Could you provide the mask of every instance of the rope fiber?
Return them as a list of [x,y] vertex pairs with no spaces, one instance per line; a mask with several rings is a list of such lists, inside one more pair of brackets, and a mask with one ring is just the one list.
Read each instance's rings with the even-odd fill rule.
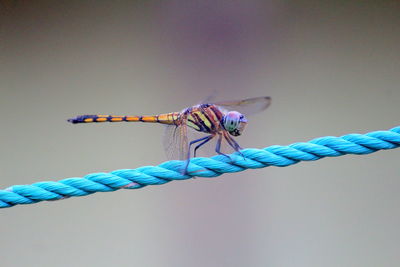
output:
[[133,169],[124,169],[113,171],[109,173],[93,173],[80,178],[69,178],[58,181],[47,181],[39,182],[29,185],[15,185],[0,191],[0,208],[5,208],[20,204],[31,204],[43,201],[59,200],[71,197],[84,196],[98,192],[109,192],[121,189],[137,189],[149,185],[160,185],[175,180],[183,180],[195,177],[216,177],[224,173],[239,172],[248,169],[264,168],[270,166],[284,167],[295,164],[301,161],[314,161],[326,157],[334,157],[349,154],[359,155],[372,153],[380,150],[393,149],[400,146],[400,126],[386,131],[377,131],[364,134],[350,134],[339,137],[328,136],[314,139],[308,142],[295,143],[287,146],[274,145],[263,149],[242,149],[241,154],[235,153],[230,155],[231,159],[221,155],[205,158],[200,157],[191,159],[188,169],[188,175],[183,175],[180,170],[185,163],[181,161],[168,161],[156,166],[146,166]]

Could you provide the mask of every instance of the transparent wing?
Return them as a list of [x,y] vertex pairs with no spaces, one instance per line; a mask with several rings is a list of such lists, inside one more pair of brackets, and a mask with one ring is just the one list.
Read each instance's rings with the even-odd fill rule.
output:
[[188,147],[187,126],[185,121],[178,126],[174,125],[168,125],[165,130],[163,140],[164,149],[166,154],[167,159],[172,160],[186,160],[188,153]]
[[217,102],[211,103],[218,106],[219,106],[228,110],[234,110],[242,113],[246,115],[251,115],[262,111],[266,109],[271,103],[271,97],[266,96],[264,97],[259,97],[240,100],[228,101]]
[[217,96],[217,93],[219,93],[215,90],[213,90],[211,94],[210,94],[204,99],[199,103],[197,104],[202,104],[213,103]]

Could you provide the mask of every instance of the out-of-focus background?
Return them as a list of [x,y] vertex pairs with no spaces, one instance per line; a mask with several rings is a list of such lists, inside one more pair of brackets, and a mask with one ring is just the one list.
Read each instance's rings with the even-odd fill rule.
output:
[[[399,125],[400,77],[400,1],[262,1],[200,1],[184,0],[162,1],[2,1],[0,7],[0,111],[2,115],[0,133],[0,187],[81,176],[89,173],[159,164],[165,160],[161,143],[163,127],[159,125],[130,123],[71,125],[65,121],[72,116],[91,113],[125,115],[154,114],[179,110],[197,103],[216,92],[219,100],[269,95],[274,101],[268,110],[252,117],[244,135],[237,139],[243,147],[263,147],[309,140],[316,137],[387,129]],[[344,156],[282,168],[273,167],[226,175],[213,179],[194,179],[136,190],[122,190],[112,193],[99,193],[86,197],[14,207],[0,211],[0,266],[323,266],[398,266],[400,259],[400,193],[400,149],[363,156]]]

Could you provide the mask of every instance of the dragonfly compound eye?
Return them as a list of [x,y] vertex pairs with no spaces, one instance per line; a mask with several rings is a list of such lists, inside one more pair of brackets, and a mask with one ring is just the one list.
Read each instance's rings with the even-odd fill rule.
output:
[[236,136],[240,135],[244,127],[243,123],[244,124],[247,122],[242,114],[238,112],[234,111],[230,111],[224,116],[223,125],[224,127],[231,135]]

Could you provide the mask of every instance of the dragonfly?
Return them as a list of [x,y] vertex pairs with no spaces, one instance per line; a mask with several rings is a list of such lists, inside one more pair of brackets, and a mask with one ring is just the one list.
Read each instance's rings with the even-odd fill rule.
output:
[[[186,163],[182,171],[183,174],[188,174],[188,167],[191,156],[191,149],[194,144],[193,155],[195,158],[197,150],[212,140],[216,140],[215,153],[231,158],[228,155],[222,152],[222,143],[226,144],[235,151],[241,154],[240,150],[242,149],[239,144],[235,141],[234,137],[240,136],[248,122],[246,116],[265,110],[271,104],[271,97],[267,96],[258,97],[239,100],[207,103],[200,104],[186,108],[179,112],[173,112],[156,115],[146,116],[126,116],[104,115],[81,115],[67,120],[73,124],[84,123],[117,122],[135,122],[158,123],[168,126],[165,131],[163,145],[168,158],[173,159],[185,160]],[[207,135],[189,141],[188,133],[190,129]]]

